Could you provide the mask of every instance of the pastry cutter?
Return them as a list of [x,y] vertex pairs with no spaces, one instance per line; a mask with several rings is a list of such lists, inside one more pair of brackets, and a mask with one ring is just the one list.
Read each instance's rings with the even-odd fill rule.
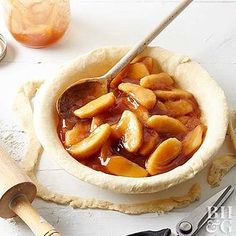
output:
[[6,151],[0,148],[0,217],[5,218],[11,218],[17,215],[27,224],[36,236],[60,236],[60,234],[44,219],[38,214],[31,204],[36,195],[36,187],[29,177],[19,168],[15,162],[9,155]]
[[158,231],[145,231],[132,234],[126,236],[168,236],[172,235],[185,236],[191,236],[196,235],[201,228],[205,225],[208,220],[214,216],[214,215],[220,208],[233,192],[235,190],[234,189],[231,185],[220,191],[207,200],[190,213],[190,214],[179,222],[177,223],[176,228],[176,233],[175,235],[169,228],[160,230]]

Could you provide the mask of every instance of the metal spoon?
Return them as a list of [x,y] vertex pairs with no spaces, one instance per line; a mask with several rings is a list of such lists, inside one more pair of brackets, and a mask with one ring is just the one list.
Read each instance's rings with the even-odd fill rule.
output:
[[78,95],[75,99],[81,99],[85,93],[83,93],[86,89],[86,94],[94,94],[87,91],[91,90],[89,89],[94,89],[94,87],[99,86],[103,89],[103,93],[107,92],[110,83],[119,72],[126,66],[139,54],[147,47],[151,41],[155,38],[186,8],[193,0],[181,0],[181,2],[162,22],[151,32],[142,40],[133,47],[119,62],[104,75],[100,77],[82,79],[77,82],[73,84],[64,91],[58,100],[56,105],[58,113],[65,118],[65,114],[69,114],[67,112],[76,100],[72,101],[70,96],[71,92]]

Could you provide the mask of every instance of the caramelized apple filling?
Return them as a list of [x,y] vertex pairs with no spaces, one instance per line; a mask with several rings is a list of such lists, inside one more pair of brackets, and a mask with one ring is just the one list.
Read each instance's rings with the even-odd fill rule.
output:
[[[65,101],[64,113],[59,115],[58,133],[62,143],[67,151],[77,160],[81,163],[93,169],[109,174],[128,177],[145,177],[160,174],[171,170],[189,160],[202,144],[206,131],[206,127],[201,121],[201,113],[198,105],[193,95],[189,92],[179,88],[173,77],[164,72],[160,71],[160,66],[150,57],[144,57],[135,59],[114,78],[110,85],[109,92],[104,95],[101,89],[94,88],[94,94],[86,94],[86,88],[82,91],[76,91],[76,88],[69,94],[71,98],[69,102]],[[83,99],[79,99],[79,93],[83,93]]]

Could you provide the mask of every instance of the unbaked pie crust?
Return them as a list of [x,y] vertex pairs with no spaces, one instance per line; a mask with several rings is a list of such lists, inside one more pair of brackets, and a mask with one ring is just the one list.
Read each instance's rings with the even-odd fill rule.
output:
[[222,144],[224,140],[228,123],[228,110],[225,96],[223,91],[204,69],[198,63],[191,61],[188,57],[180,55],[158,47],[148,48],[143,52],[143,56],[150,56],[156,60],[161,66],[162,70],[173,76],[180,87],[192,93],[196,99],[200,107],[202,114],[202,122],[207,125],[207,132],[203,143],[196,153],[185,164],[174,169],[166,173],[146,178],[132,178],[109,175],[89,168],[81,164],[77,161],[65,150],[58,137],[57,130],[57,124],[56,101],[65,89],[80,79],[99,76],[104,74],[130,49],[127,47],[108,47],[96,50],[78,58],[62,68],[58,74],[52,79],[46,81],[41,87],[36,97],[34,116],[34,125],[37,136],[44,149],[54,158],[61,167],[71,174],[80,179],[103,188],[122,193],[150,193],[159,191],[168,188],[191,178],[204,168]]

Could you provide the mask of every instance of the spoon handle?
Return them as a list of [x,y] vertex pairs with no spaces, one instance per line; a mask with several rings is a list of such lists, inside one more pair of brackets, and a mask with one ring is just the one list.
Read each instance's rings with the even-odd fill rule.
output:
[[194,0],[181,0],[181,2],[167,17],[163,19],[157,27],[147,35],[144,39],[139,42],[122,58],[120,60],[115,66],[108,71],[104,77],[106,77],[108,81],[108,85],[114,77],[127,65],[139,54],[148,46],[150,42],[158,36],[175,18]]

